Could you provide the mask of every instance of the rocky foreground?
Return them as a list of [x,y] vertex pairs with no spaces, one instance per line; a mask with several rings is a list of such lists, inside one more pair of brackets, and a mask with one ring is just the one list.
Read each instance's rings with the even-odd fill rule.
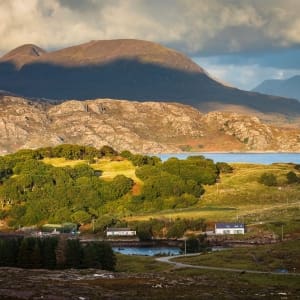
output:
[[[218,276],[211,273],[206,273],[185,274],[186,271],[170,271],[159,273],[130,273],[108,272],[94,269],[80,270],[28,270],[13,268],[0,268],[0,299],[12,300],[25,299],[47,299],[55,300],[78,299],[82,300],[95,299],[191,299],[299,299],[298,289],[289,289],[275,284],[276,280],[271,284],[263,286],[253,283],[249,285],[250,275],[225,273],[224,278],[215,277]],[[275,279],[275,277],[270,278],[266,281]],[[257,280],[263,280],[262,277]]]
[[138,102],[104,99],[81,101],[52,102],[34,101],[11,95],[1,95],[0,100],[0,154],[6,154],[24,148],[35,148],[68,143],[94,146],[98,148],[104,145],[109,145],[118,150],[129,150],[133,152],[146,153],[180,152],[185,151],[281,151],[300,152],[300,128],[280,128],[263,123],[256,117],[227,112],[212,112],[205,114],[196,109],[186,105],[175,103],[151,102]]

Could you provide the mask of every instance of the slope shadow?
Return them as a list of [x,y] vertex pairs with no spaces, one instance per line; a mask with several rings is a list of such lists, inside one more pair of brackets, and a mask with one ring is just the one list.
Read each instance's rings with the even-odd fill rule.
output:
[[29,97],[37,97],[55,99],[76,99],[81,100],[85,99],[106,98],[122,99],[142,101],[168,101],[179,102],[196,106],[201,103],[210,102],[217,102],[234,105],[242,105],[266,113],[272,113],[276,112],[295,115],[300,113],[300,103],[295,100],[282,98],[244,91],[235,88],[227,87],[213,80],[205,74],[174,69],[160,65],[142,62],[134,59],[121,59],[103,64],[67,67],[50,63],[37,62],[25,65],[17,71],[12,63],[0,63],[0,89],[6,90]]

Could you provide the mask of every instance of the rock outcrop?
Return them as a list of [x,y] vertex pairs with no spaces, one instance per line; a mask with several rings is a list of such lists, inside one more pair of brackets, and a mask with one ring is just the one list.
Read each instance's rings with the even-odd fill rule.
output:
[[52,103],[35,100],[34,101],[11,95],[1,95],[0,100],[0,153],[4,154],[12,152],[22,148],[34,148],[69,143],[97,146],[109,145],[118,150],[127,150],[143,153],[158,153],[190,151],[300,151],[300,130],[279,128],[264,124],[256,117],[224,112],[213,112],[205,114],[194,108],[183,104],[158,102],[135,102],[131,101],[103,99],[80,101],[68,101],[60,103]]

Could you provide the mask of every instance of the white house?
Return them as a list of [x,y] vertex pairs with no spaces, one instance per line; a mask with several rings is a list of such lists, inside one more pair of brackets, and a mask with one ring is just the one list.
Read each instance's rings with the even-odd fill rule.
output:
[[136,236],[136,231],[132,230],[129,228],[107,228],[106,231],[106,236]]
[[219,235],[230,234],[244,234],[245,232],[245,224],[241,223],[216,223],[215,226],[215,234]]

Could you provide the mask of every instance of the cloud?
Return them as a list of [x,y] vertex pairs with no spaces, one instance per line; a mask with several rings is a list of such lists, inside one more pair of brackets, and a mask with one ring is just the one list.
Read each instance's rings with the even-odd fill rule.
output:
[[196,58],[195,57],[194,61],[204,67],[207,72],[214,78],[235,87],[246,90],[251,90],[262,82],[267,79],[286,79],[296,75],[300,75],[300,67],[292,69],[272,67],[267,67],[256,64],[242,64],[224,63],[222,60],[221,62],[219,57],[208,57],[200,59]]
[[300,45],[300,21],[298,12],[300,11],[300,0],[226,0],[163,0],[111,0],[107,1],[95,0],[8,0],[0,0],[0,34],[2,38],[0,42],[0,52],[4,52],[25,43],[34,43],[44,48],[53,49],[81,43],[94,39],[133,38],[144,39],[158,42],[185,52],[190,55],[200,55],[257,51]]

